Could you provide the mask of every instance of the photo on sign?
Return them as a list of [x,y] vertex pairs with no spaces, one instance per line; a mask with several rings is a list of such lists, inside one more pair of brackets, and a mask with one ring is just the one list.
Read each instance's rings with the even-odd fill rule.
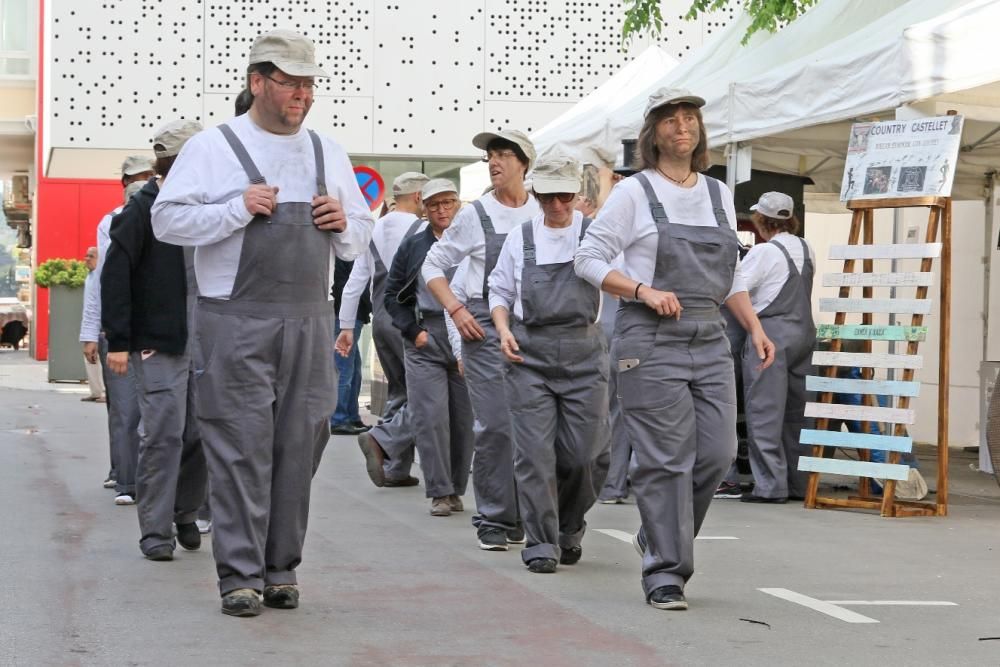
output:
[[856,124],[852,126],[850,141],[848,148],[848,153],[863,153],[867,151],[868,145],[868,137],[872,126],[869,122],[868,124]]
[[900,169],[897,191],[901,193],[918,193],[923,192],[927,166],[905,166]]
[[888,192],[892,170],[892,166],[879,166],[875,167],[869,167],[866,172],[863,194],[867,195],[872,194],[882,194]]

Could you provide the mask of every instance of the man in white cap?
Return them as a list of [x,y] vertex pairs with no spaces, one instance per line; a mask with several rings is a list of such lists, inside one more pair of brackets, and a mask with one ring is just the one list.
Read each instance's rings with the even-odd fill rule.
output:
[[[135,472],[139,443],[138,429],[139,413],[134,374],[118,376],[110,372],[107,365],[107,344],[101,332],[101,273],[110,245],[110,228],[112,217],[121,212],[123,205],[119,205],[101,219],[97,227],[97,264],[84,295],[84,307],[79,340],[83,343],[84,355],[92,364],[99,359],[102,365],[107,399],[111,467],[103,487],[116,490],[115,505],[130,505],[135,503]],[[121,167],[121,183],[124,189],[134,182],[143,183],[155,175],[153,161],[145,155],[133,155],[126,158]]]
[[[518,130],[480,133],[473,138],[473,145],[485,151],[493,189],[461,211],[439,241],[428,252],[422,272],[428,288],[452,318],[463,338],[463,361],[475,419],[475,451],[473,481],[478,513],[473,517],[481,550],[506,551],[509,543],[524,543],[524,533],[519,524],[514,478],[510,415],[503,384],[504,359],[500,352],[497,334],[490,315],[487,278],[495,265],[507,233],[515,227],[533,219],[540,211],[538,203],[525,189],[524,178],[535,162],[535,150],[529,138]],[[463,281],[453,292],[445,272],[467,259]]]
[[423,211],[420,189],[430,180],[423,173],[407,172],[394,179],[393,188],[396,208],[376,221],[368,251],[356,261],[343,293],[340,310],[340,333],[337,340],[337,352],[346,358],[354,342],[354,327],[361,293],[370,286],[372,307],[372,332],[375,349],[388,384],[387,400],[380,425],[368,431],[357,434],[362,450],[378,448],[385,454],[382,465],[368,470],[375,486],[398,487],[417,485],[418,481],[410,472],[414,457],[414,442],[406,411],[407,393],[403,351],[403,340],[384,304],[386,278],[394,257],[402,240],[414,234],[424,224],[420,217]]
[[[122,212],[111,221],[111,245],[102,276],[102,320],[109,347],[108,360],[112,372],[123,376],[131,365],[135,370],[142,421],[136,481],[141,550],[150,561],[172,561],[174,548],[174,526],[181,546],[192,551],[200,547],[201,539],[196,523],[197,512],[205,497],[207,474],[204,456],[194,419],[190,346],[192,341],[185,252],[180,246],[163,243],[154,237],[150,221],[150,210],[160,190],[155,179],[150,179],[126,204]],[[157,173],[165,182],[182,145],[203,128],[197,121],[176,120],[158,129],[153,139]]]
[[284,609],[297,608],[299,597],[295,569],[301,561],[312,479],[329,436],[329,420],[337,398],[333,352],[331,286],[335,255],[348,261],[366,251],[373,222],[356,183],[350,161],[341,145],[302,127],[312,105],[316,77],[328,76],[316,63],[313,43],[295,31],[275,30],[257,37],[251,49],[247,78],[253,101],[248,113],[189,140],[154,205],[152,223],[157,238],[168,243],[196,246],[194,261],[198,285],[196,375],[199,426],[210,474],[213,546],[224,614],[256,617],[265,606]]

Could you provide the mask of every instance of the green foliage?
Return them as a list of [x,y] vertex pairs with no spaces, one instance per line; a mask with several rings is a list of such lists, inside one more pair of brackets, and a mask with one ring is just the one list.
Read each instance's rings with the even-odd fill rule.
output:
[[[752,21],[742,39],[744,45],[753,34],[761,30],[766,30],[773,33],[781,26],[791,22],[819,0],[744,0],[743,8],[751,17]],[[657,38],[662,32],[662,17],[660,13],[659,0],[624,0],[626,7],[622,31],[622,44],[623,50],[633,37],[644,32]],[[721,9],[730,4],[731,0],[694,0],[685,17],[686,20],[693,20],[706,13]]]
[[82,287],[89,272],[85,263],[79,260],[54,258],[46,261],[39,265],[34,275],[35,282],[38,286],[46,288],[59,285],[75,288]]

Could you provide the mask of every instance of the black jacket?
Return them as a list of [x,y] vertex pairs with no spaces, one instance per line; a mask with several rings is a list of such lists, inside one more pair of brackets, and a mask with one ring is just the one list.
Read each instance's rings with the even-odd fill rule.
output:
[[[335,314],[339,322],[339,314],[343,291],[352,271],[354,261],[347,261],[337,258],[335,262],[334,281],[331,292],[334,302]],[[370,281],[368,287],[363,291],[359,301],[357,312],[356,321],[366,324],[371,322],[370,316],[372,311]]]
[[183,247],[164,243],[154,237],[151,225],[151,208],[159,192],[156,180],[151,179],[142,189],[131,197],[121,212],[112,219],[110,231],[111,245],[105,259],[101,277],[101,312],[102,326],[111,352],[151,350],[177,355],[184,353],[187,341],[187,283]]
[[431,246],[438,241],[429,224],[423,231],[416,233],[402,241],[395,255],[387,277],[384,300],[385,307],[392,319],[393,325],[402,332],[403,336],[412,342],[425,329],[420,326],[417,315],[417,288],[419,275],[427,253]]

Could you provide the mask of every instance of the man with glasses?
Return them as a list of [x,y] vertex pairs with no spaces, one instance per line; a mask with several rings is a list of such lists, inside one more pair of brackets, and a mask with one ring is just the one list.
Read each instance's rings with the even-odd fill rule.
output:
[[345,357],[350,353],[355,337],[354,330],[359,300],[363,291],[371,286],[373,343],[388,384],[387,400],[380,425],[357,435],[361,450],[383,452],[383,463],[380,467],[370,466],[368,472],[373,483],[379,487],[404,487],[418,485],[418,479],[410,474],[414,456],[414,442],[406,411],[407,394],[403,352],[403,341],[398,330],[393,327],[391,318],[384,304],[386,276],[401,241],[415,233],[423,223],[420,218],[423,208],[419,190],[430,179],[422,173],[406,172],[395,179],[392,186],[397,208],[376,221],[368,251],[356,261],[344,290],[340,308],[340,330],[336,345],[337,353]]
[[301,560],[308,515],[311,481],[329,437],[329,421],[337,396],[333,358],[331,286],[335,255],[348,261],[366,251],[373,221],[356,183],[350,161],[340,145],[301,126],[313,103],[314,78],[328,76],[315,62],[314,43],[292,30],[275,30],[257,37],[251,50],[246,81],[253,98],[249,112],[187,141],[154,205],[152,223],[157,238],[168,243],[195,246],[195,270],[199,291],[196,364],[198,416],[210,477],[214,553],[224,614],[256,617],[262,605],[280,609],[297,608],[299,597],[295,570]]
[[[487,279],[495,265],[507,233],[515,227],[534,218],[540,210],[536,200],[525,190],[524,177],[535,161],[535,150],[529,138],[517,130],[480,133],[473,138],[473,145],[486,151],[492,190],[461,211],[439,241],[428,252],[422,272],[428,288],[449,314],[463,339],[463,359],[475,420],[475,455],[473,482],[478,507],[472,523],[477,527],[480,549],[492,551],[506,551],[509,543],[524,543],[524,533],[519,524],[514,478],[509,408],[503,385],[504,360],[500,352],[498,336],[490,316]],[[463,280],[452,290],[445,272],[467,259]]]

